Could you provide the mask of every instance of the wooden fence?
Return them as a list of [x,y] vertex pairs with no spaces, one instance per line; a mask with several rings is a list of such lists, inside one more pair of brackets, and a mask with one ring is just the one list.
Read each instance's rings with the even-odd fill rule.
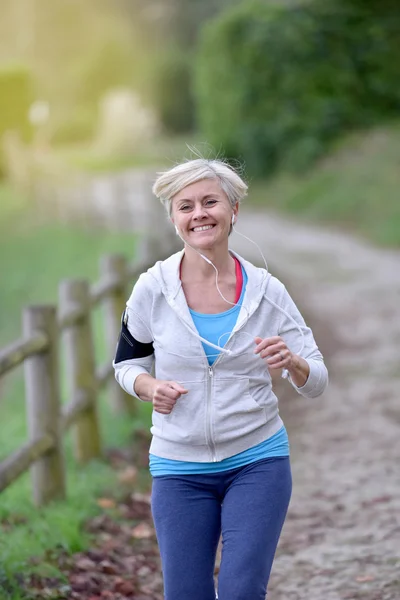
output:
[[[23,363],[24,369],[26,405],[29,441],[0,463],[0,493],[26,471],[31,469],[33,498],[35,505],[43,505],[54,499],[62,499],[66,493],[63,436],[72,425],[74,430],[74,448],[76,459],[80,462],[85,462],[102,454],[97,412],[97,397],[100,390],[106,386],[108,397],[115,411],[133,412],[134,400],[124,392],[115,381],[111,362],[114,354],[120,329],[121,316],[125,306],[129,285],[159,257],[160,245],[153,243],[144,243],[140,258],[130,265],[122,255],[104,256],[100,263],[101,278],[92,286],[85,280],[65,280],[60,283],[58,307],[52,305],[28,306],[22,314],[23,337],[0,351],[0,377]],[[106,363],[96,367],[91,315],[93,308],[100,305],[104,312],[105,336],[108,358]],[[61,406],[60,365],[60,343],[65,357],[69,403]]]

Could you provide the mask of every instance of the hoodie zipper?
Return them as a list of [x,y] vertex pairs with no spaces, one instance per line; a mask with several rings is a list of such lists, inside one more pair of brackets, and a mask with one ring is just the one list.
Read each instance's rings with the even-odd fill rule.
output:
[[[215,442],[212,433],[211,417],[212,407],[212,383],[214,375],[214,370],[218,362],[222,358],[223,354],[222,351],[214,362],[212,366],[207,364],[208,375],[207,378],[207,387],[206,410],[206,429],[209,447],[210,447],[212,458],[212,462],[217,462]],[[231,334],[226,343],[225,348],[235,333],[241,329],[247,322],[247,317],[234,332],[233,330]]]
[[211,424],[211,419],[212,401],[211,403],[212,395],[212,382],[214,373],[212,367],[208,366],[207,391],[206,419],[207,430],[207,434],[209,445],[211,450],[212,458],[212,462],[217,462],[216,453],[215,443],[213,438]]

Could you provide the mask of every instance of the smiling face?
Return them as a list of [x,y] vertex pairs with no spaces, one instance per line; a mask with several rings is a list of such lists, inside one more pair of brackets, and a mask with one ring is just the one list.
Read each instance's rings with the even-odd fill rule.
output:
[[205,179],[187,186],[172,198],[172,211],[171,215],[172,221],[178,229],[181,237],[190,245],[203,250],[212,249],[222,244],[226,244],[231,226],[232,215],[237,215],[238,205],[232,208],[227,196],[220,186],[217,180]]

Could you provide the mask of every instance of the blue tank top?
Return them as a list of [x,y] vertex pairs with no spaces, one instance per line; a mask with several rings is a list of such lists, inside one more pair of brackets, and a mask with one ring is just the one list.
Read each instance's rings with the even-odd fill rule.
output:
[[[181,461],[163,458],[150,454],[150,472],[154,477],[158,476],[176,474],[194,474],[219,472],[240,467],[265,458],[289,456],[289,444],[286,430],[284,425],[277,433],[261,443],[238,454],[218,462],[205,463]],[[248,278],[242,265],[243,284],[241,293],[237,304],[230,309],[221,313],[213,314],[199,313],[190,309],[192,318],[200,336],[221,347],[225,345],[237,321],[238,315],[242,304]],[[202,342],[209,364],[212,365],[221,352]]]

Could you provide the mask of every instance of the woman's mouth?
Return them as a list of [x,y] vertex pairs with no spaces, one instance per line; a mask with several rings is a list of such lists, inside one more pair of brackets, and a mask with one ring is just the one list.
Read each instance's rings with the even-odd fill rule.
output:
[[198,226],[191,229],[194,232],[200,232],[209,230],[215,227],[215,225],[205,225],[201,226]]

